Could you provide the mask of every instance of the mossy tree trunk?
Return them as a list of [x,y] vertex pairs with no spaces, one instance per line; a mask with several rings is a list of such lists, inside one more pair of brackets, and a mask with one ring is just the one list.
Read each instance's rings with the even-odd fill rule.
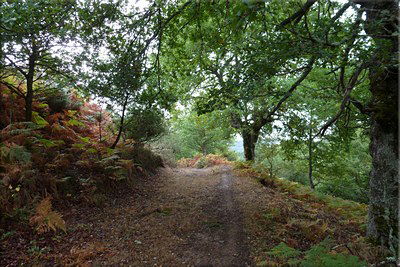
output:
[[377,243],[388,248],[394,253],[398,253],[398,208],[399,194],[398,189],[399,167],[398,126],[398,52],[398,16],[399,12],[397,1],[393,0],[371,0],[369,1],[357,1],[366,11],[367,15],[365,25],[365,30],[375,43],[375,52],[372,56],[369,70],[370,88],[372,95],[372,100],[371,104],[372,112],[370,116],[371,126],[370,139],[371,137],[370,150],[373,165],[370,175],[370,201],[368,215],[367,235]]

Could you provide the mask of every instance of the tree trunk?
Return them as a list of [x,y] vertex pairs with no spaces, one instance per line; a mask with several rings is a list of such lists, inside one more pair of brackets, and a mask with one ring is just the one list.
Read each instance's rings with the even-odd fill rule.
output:
[[372,0],[359,2],[367,11],[367,17],[365,25],[365,30],[374,40],[376,47],[372,64],[369,69],[370,89],[372,96],[371,106],[373,111],[370,116],[371,126],[370,139],[370,153],[372,157],[372,169],[370,175],[370,201],[369,205],[367,235],[377,243],[388,248],[394,253],[398,253],[398,176],[398,162],[399,158],[398,149],[398,69],[396,65],[398,61],[398,27],[398,7],[395,0],[390,1]]
[[203,156],[206,156],[207,154],[207,148],[205,147],[203,147],[201,148]]
[[370,201],[369,206],[367,235],[378,243],[397,252],[398,242],[398,164],[399,157],[398,152],[398,120],[397,116],[398,82],[398,78],[396,73],[389,73],[389,68],[384,74],[377,73],[371,69],[370,72],[370,90],[373,96],[374,110],[370,117],[371,123],[370,142],[370,153],[372,157],[372,169],[370,175]]
[[242,132],[243,144],[245,157],[246,161],[254,161],[255,157],[255,146],[257,142],[259,134],[259,131],[256,131],[245,129]]
[[28,121],[32,121],[32,112],[33,92],[33,87],[34,75],[36,59],[36,55],[35,46],[32,46],[34,50],[32,54],[29,58],[29,69],[26,77],[27,85],[27,90],[25,98],[25,120]]
[[14,102],[14,95],[12,91],[10,91],[10,98],[11,102],[10,111],[10,119],[9,124],[12,124],[14,121],[14,107],[15,109],[14,105],[15,107]]
[[100,112],[99,117],[100,115],[99,122],[99,143],[103,142],[102,141],[102,108],[100,108]]
[[312,133],[311,122],[310,124],[309,135],[308,150],[308,154],[309,172],[309,180],[310,186],[314,191],[315,187],[313,180],[312,174],[313,170],[313,166],[312,157],[313,157],[312,148],[313,140]]
[[126,108],[128,103],[129,95],[127,95],[124,102],[123,107],[122,114],[120,122],[120,126],[119,129],[118,134],[115,141],[114,142],[111,147],[112,149],[116,149],[115,148],[119,141],[123,130],[124,124],[124,120]]

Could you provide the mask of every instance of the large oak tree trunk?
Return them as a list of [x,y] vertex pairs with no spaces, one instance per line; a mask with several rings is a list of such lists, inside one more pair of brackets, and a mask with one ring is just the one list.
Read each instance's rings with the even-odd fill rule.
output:
[[357,1],[367,12],[367,17],[365,25],[365,30],[374,40],[376,47],[369,70],[370,88],[372,95],[371,107],[373,111],[370,116],[371,126],[370,139],[371,137],[370,150],[372,158],[372,170],[370,174],[370,201],[369,205],[367,235],[379,244],[389,248],[392,252],[397,253],[398,245],[398,203],[399,199],[398,190],[399,179],[398,166],[399,162],[398,143],[398,70],[396,65],[398,58],[398,41],[397,37],[398,31],[398,7],[395,0],[372,0],[368,1]]
[[370,174],[370,198],[368,218],[368,236],[380,244],[389,248],[393,251],[397,251],[398,243],[398,203],[399,199],[398,192],[399,175],[398,170],[399,159],[398,150],[398,118],[397,114],[398,84],[398,74],[391,72],[396,69],[388,69],[381,74],[371,68],[370,73],[371,86],[370,90],[373,95],[374,111],[370,117],[371,122],[370,145],[370,153],[372,157],[372,170]]
[[255,146],[257,142],[259,135],[259,131],[256,131],[245,129],[242,132],[243,144],[245,157],[246,161],[254,161],[255,157]]

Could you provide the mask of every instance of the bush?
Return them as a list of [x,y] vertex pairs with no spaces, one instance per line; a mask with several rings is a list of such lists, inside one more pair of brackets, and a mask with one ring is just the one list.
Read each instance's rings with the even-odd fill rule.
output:
[[68,107],[71,103],[71,101],[68,95],[68,94],[61,90],[53,92],[51,94],[47,96],[45,100],[48,105],[53,113],[59,112],[63,112],[61,111],[68,109]]
[[124,148],[121,151],[121,158],[124,159],[129,160],[133,160],[134,164],[138,165],[146,171],[151,172],[155,172],[157,168],[161,167],[165,166],[164,165],[160,156],[153,153],[150,149],[146,148],[143,144],[136,144],[132,147]]
[[207,158],[205,157],[201,157],[196,163],[196,168],[203,168],[208,167],[209,164]]
[[191,167],[202,168],[214,166],[219,165],[228,164],[230,163],[226,158],[221,155],[209,154],[205,156],[204,156],[200,154],[194,156],[194,158],[183,158],[178,161],[179,166],[184,167]]
[[158,137],[166,131],[163,116],[160,111],[156,110],[135,110],[128,113],[126,121],[125,130],[126,138],[133,139],[139,142],[146,142],[154,139]]
[[226,150],[216,153],[220,155],[225,158],[227,159],[225,160],[232,161],[238,161],[240,157],[238,153],[234,151],[230,150]]

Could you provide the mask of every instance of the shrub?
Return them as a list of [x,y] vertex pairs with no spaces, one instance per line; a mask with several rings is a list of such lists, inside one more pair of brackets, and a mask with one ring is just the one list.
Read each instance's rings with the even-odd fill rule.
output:
[[274,264],[274,266],[287,266],[286,263],[290,266],[309,267],[335,267],[339,266],[344,267],[359,267],[366,266],[365,262],[359,260],[359,258],[353,255],[338,253],[332,250],[331,247],[333,247],[333,241],[328,238],[318,244],[313,246],[309,250],[302,252],[288,246],[283,242],[276,246],[269,252],[267,254],[273,257],[273,262],[266,262],[266,264]]
[[221,165],[225,164],[229,164],[229,162],[227,158],[225,156],[221,155],[211,154],[209,154],[205,156],[206,160],[207,160],[207,164],[210,166]]
[[68,109],[68,107],[71,103],[71,101],[68,95],[68,94],[61,90],[53,92],[52,93],[48,95],[45,100],[49,107],[53,113],[61,112],[64,110]]
[[151,172],[155,172],[157,168],[162,167],[164,166],[162,160],[160,156],[155,154],[149,149],[147,148],[142,144],[137,143],[132,147],[123,148],[120,152],[121,154],[121,159],[128,160],[133,160],[134,164],[139,166],[146,171]]
[[203,168],[208,167],[209,164],[207,158],[205,157],[201,157],[196,163],[196,168]]
[[145,142],[149,141],[158,137],[166,131],[164,122],[163,115],[160,111],[156,110],[135,110],[129,112],[126,119],[125,132],[127,138],[133,139],[139,142]]
[[229,164],[230,162],[224,157],[220,155],[209,154],[205,156],[201,155],[202,154],[198,154],[193,157],[195,158],[181,158],[178,162],[179,166],[182,167],[191,167],[202,168],[214,166],[218,165]]
[[194,167],[195,163],[196,165],[197,159],[186,158],[182,158],[178,160],[178,165],[181,167]]

